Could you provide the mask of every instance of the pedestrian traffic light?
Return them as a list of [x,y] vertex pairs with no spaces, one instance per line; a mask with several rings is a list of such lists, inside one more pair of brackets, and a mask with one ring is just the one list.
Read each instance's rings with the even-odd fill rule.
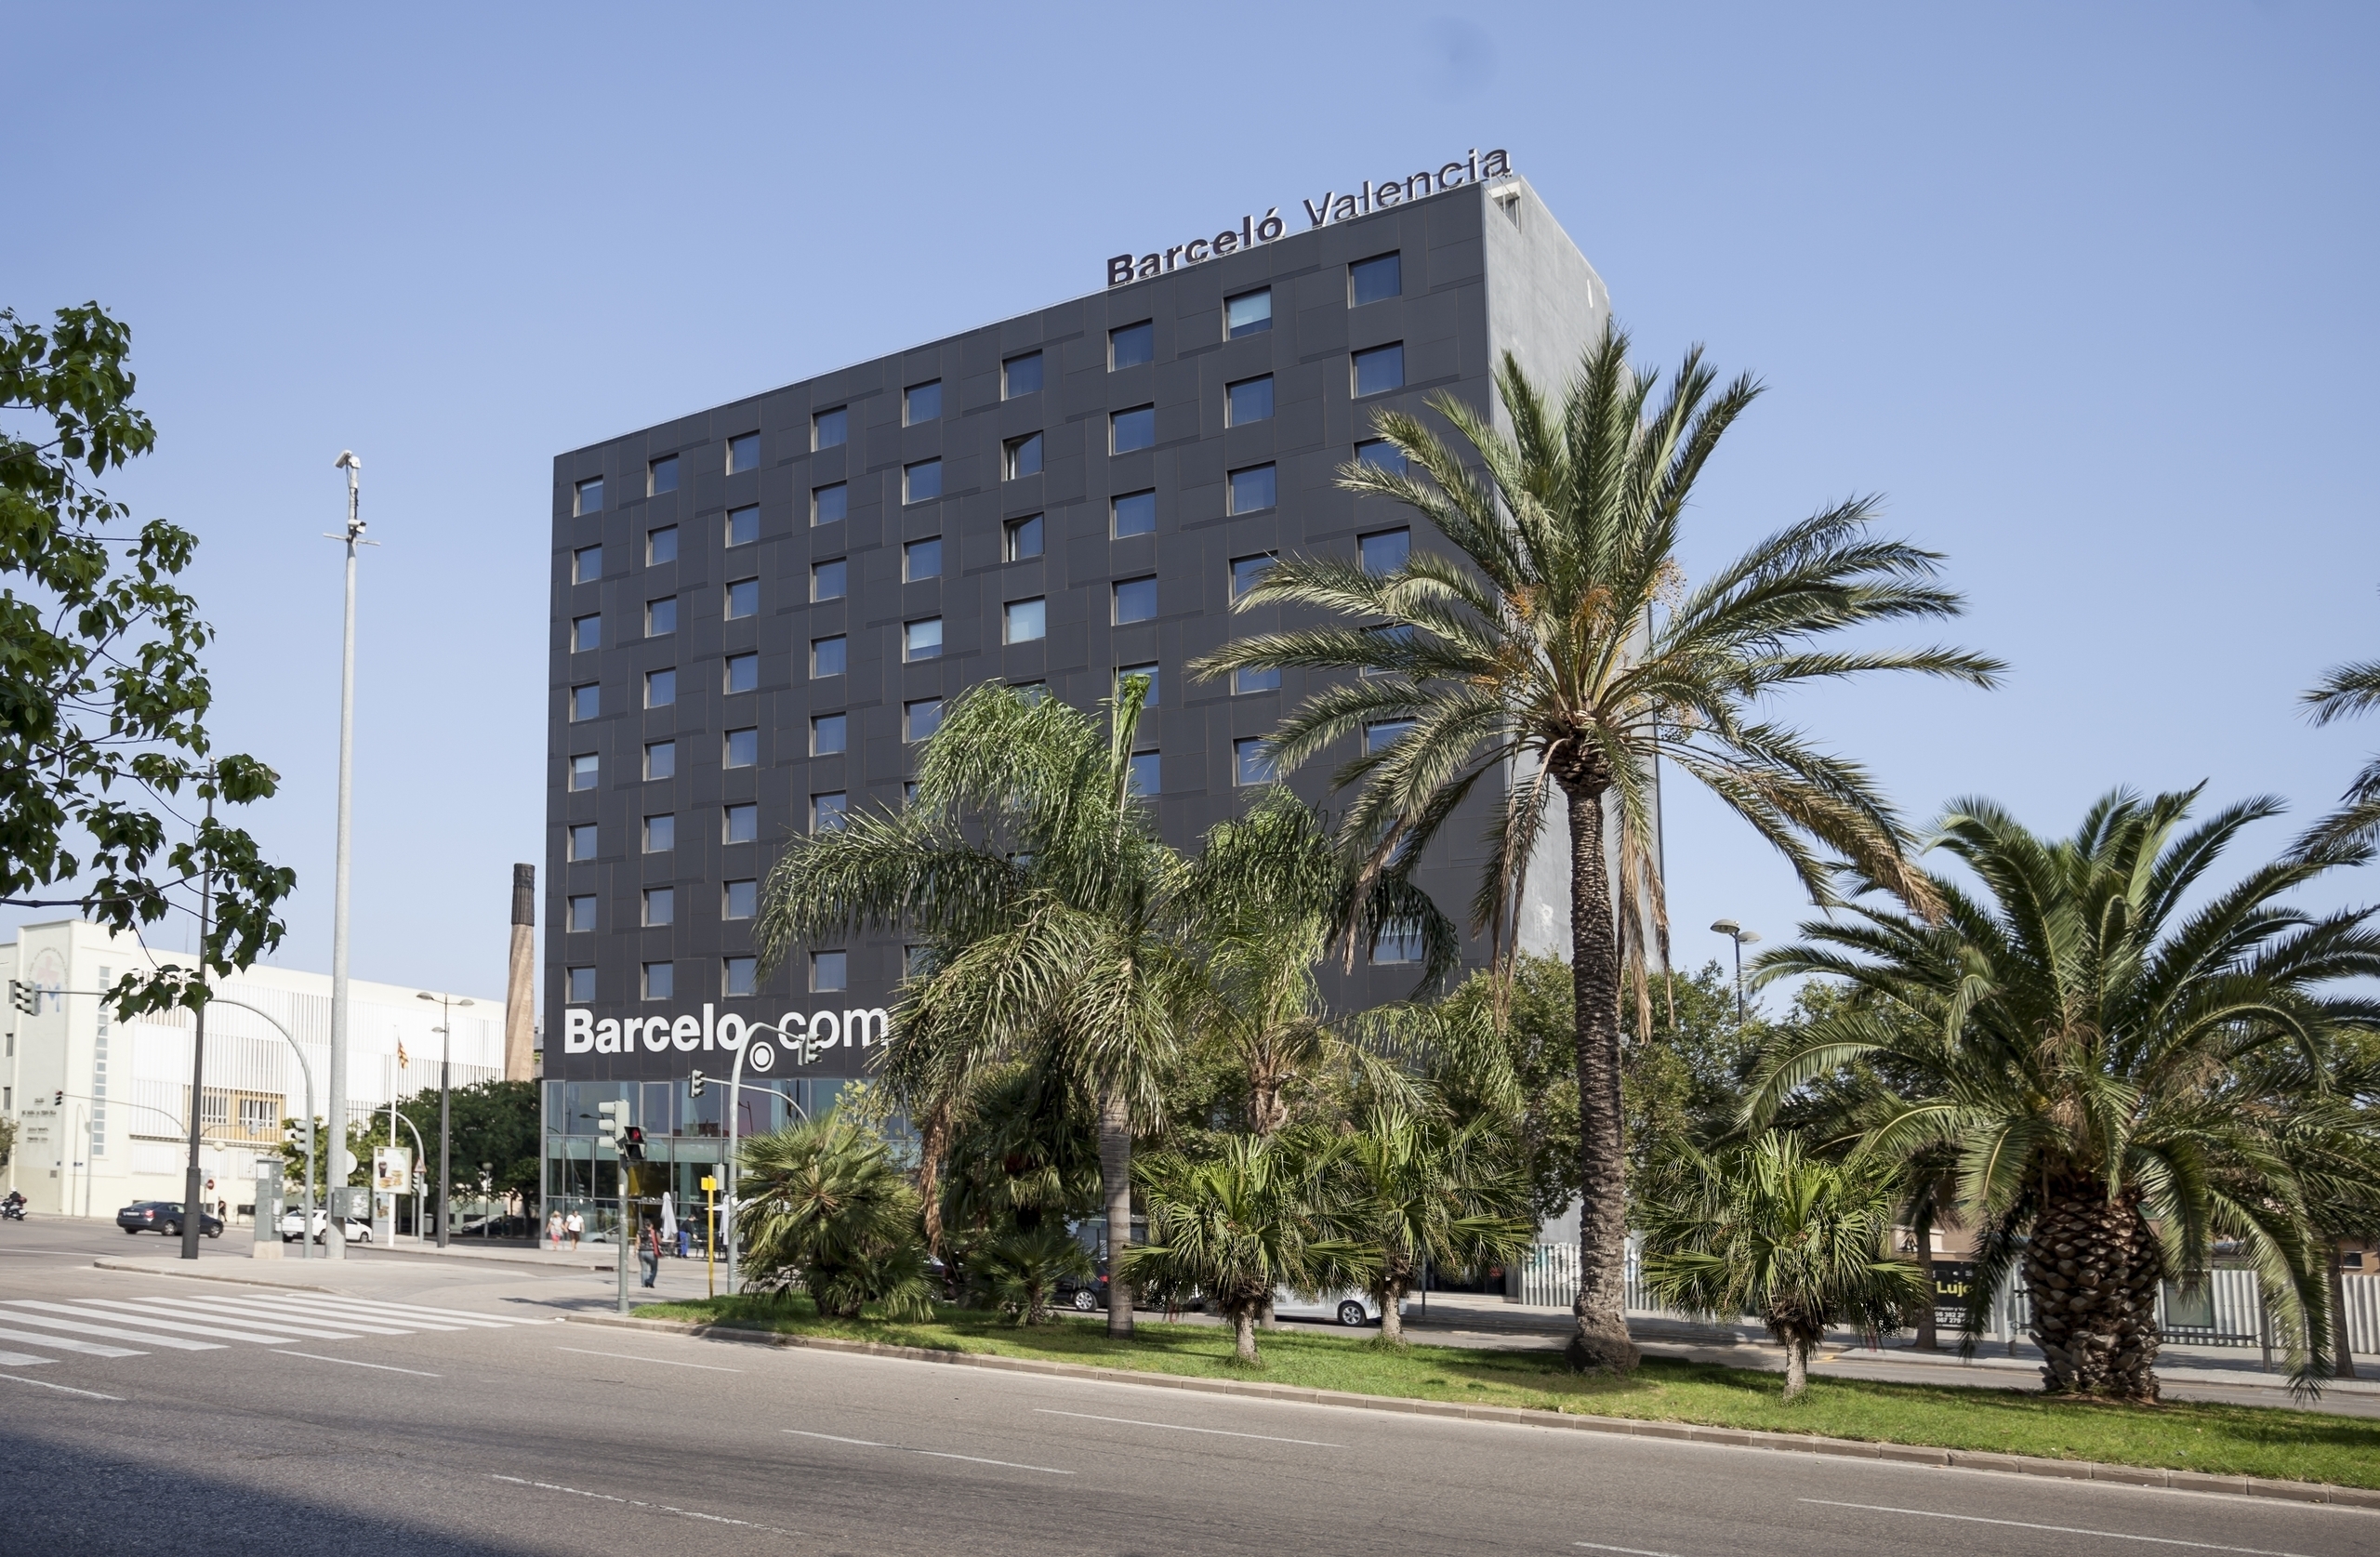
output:
[[598,1103],[598,1133],[601,1140],[607,1144],[616,1144],[626,1121],[628,1104],[625,1100],[614,1100]]
[[690,1072],[689,1080],[689,1096],[697,1097],[703,1095],[707,1078],[701,1070],[695,1068]]
[[37,986],[12,979],[9,982],[11,1003],[17,1010],[29,1015],[39,1015],[40,991]]
[[54,1106],[62,1106],[65,1095],[61,1089],[57,1089],[54,1094]]
[[632,1161],[644,1161],[645,1132],[641,1127],[629,1126],[621,1134],[621,1152],[625,1159]]

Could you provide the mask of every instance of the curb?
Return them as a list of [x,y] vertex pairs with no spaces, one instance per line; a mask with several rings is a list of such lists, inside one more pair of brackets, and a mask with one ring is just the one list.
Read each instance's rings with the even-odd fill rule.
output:
[[273,1282],[234,1275],[192,1271],[167,1270],[101,1258],[93,1260],[94,1268],[127,1273],[245,1285],[280,1290],[304,1291],[335,1296],[347,1296],[337,1289],[317,1285]]
[[909,1347],[681,1321],[573,1313],[565,1322],[747,1344],[809,1349],[1025,1374],[1072,1378],[1289,1402],[1721,1445],[2175,1490],[2222,1493],[2380,1511],[2380,1491],[2317,1484],[1745,1430],[1422,1400]]

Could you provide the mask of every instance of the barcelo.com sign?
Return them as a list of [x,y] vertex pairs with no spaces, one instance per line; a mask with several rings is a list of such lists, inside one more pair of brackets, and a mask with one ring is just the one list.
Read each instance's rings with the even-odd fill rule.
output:
[[[713,1004],[706,1002],[698,1016],[689,1013],[598,1020],[589,1008],[564,1008],[563,1053],[618,1054],[740,1050],[756,1032],[773,1036],[786,1049],[872,1047],[889,1036],[889,1012],[883,1008],[783,1013],[774,1024],[753,1024],[736,1013],[717,1014]],[[758,1049],[747,1061],[760,1070],[769,1069],[774,1058],[764,1062]]]

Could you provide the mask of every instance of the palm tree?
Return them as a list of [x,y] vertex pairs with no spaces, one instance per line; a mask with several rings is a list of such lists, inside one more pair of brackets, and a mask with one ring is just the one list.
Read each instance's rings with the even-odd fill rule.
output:
[[[2374,756],[2356,776],[2343,797],[2340,809],[2320,822],[2300,839],[2298,848],[2314,851],[2380,843],[2380,756]],[[2303,695],[2311,719],[2318,727],[2380,706],[2380,662],[2361,662],[2336,667],[2322,684]]]
[[1380,1303],[1383,1343],[1403,1345],[1400,1305],[1432,1262],[1442,1270],[1512,1260],[1528,1246],[1532,1224],[1516,1214],[1527,1202],[1524,1177],[1500,1156],[1500,1136],[1487,1117],[1459,1127],[1426,1102],[1419,1111],[1393,1102],[1373,1103],[1352,1130],[1331,1139],[1322,1149],[1316,1224],[1329,1242],[1315,1251],[1330,1257],[1320,1279],[1335,1286],[1342,1272]]
[[924,1277],[918,1198],[880,1136],[837,1113],[748,1139],[740,1149],[743,1188],[737,1207],[739,1240],[756,1288],[802,1287],[814,1299],[822,1316],[855,1317],[868,1302],[880,1304],[889,1318],[923,1318],[932,1307]]
[[2258,1269],[2267,1300],[2281,1312],[2301,1385],[2318,1377],[2330,1346],[2319,1235],[2307,1218],[2307,1185],[2284,1140],[2293,1118],[2323,1091],[2324,1062],[2337,1034],[2380,1022],[2373,1001],[2328,992],[2336,982],[2380,973],[2380,942],[2366,909],[2316,917],[2280,899],[2355,855],[2285,855],[2187,910],[2184,903],[2243,827],[2280,811],[2272,799],[2243,801],[2186,829],[2196,789],[2146,799],[2119,791],[2095,804],[2071,839],[2043,839],[1990,802],[1960,801],[1939,824],[1938,845],[1973,872],[1979,894],[1937,882],[1938,924],[1866,901],[1841,920],[1805,924],[1805,943],[1765,955],[1761,976],[1816,975],[1847,980],[1853,997],[1765,1058],[1747,1114],[1760,1120],[1804,1083],[1860,1061],[1910,1079],[1910,1092],[1861,1136],[1858,1152],[1896,1163],[1944,1145],[1957,1152],[1961,1215],[1980,1233],[1979,1277],[1966,1324],[1971,1346],[1997,1283],[2021,1259],[2048,1390],[2148,1403],[2157,1398],[2155,1305],[2161,1278],[2200,1279],[2219,1239],[2233,1241]]
[[[756,936],[764,975],[800,946],[861,930],[908,930],[931,943],[935,968],[906,992],[886,1065],[901,1070],[910,1043],[959,1042],[973,1065],[1023,1057],[1075,1086],[1096,1119],[1109,1250],[1120,1254],[1130,1243],[1130,1163],[1134,1128],[1154,1128],[1162,1117],[1161,1075],[1176,1051],[1193,976],[1178,933],[1184,864],[1157,838],[1151,809],[1132,787],[1130,755],[1145,682],[1134,677],[1106,709],[1108,733],[1068,706],[994,684],[975,688],[956,700],[920,756],[916,798],[901,812],[860,811],[837,829],[794,839],[768,875]],[[1111,1282],[1110,1335],[1132,1333],[1131,1296],[1121,1281]]]
[[1198,1300],[1232,1322],[1236,1361],[1245,1366],[1261,1366],[1255,1336],[1257,1321],[1278,1287],[1308,1286],[1308,1208],[1299,1192],[1305,1176],[1282,1143],[1264,1138],[1235,1135],[1212,1160],[1198,1161],[1167,1154],[1145,1159],[1141,1168],[1148,1222],[1148,1242],[1129,1250],[1115,1267],[1117,1283],[1127,1281],[1170,1307]]
[[991,1303],[1009,1312],[1020,1326],[1047,1323],[1051,1318],[1051,1300],[1064,1279],[1088,1280],[1094,1273],[1089,1254],[1062,1223],[1046,1223],[1028,1228],[1015,1228],[991,1239],[975,1256],[975,1271]]
[[1626,1370],[1637,1360],[1624,1325],[1626,1199],[1620,1088],[1622,981],[1633,982],[1640,1030],[1649,1021],[1645,970],[1665,939],[1655,862],[1654,772],[1662,757],[1712,789],[1788,858],[1818,902],[1833,899],[1821,845],[1926,903],[1924,877],[1904,866],[1902,827],[1862,770],[1756,714],[1768,695],[1805,682],[1877,670],[1911,670],[1992,685],[1998,663],[1959,651],[1819,648],[1841,628],[1956,614],[1959,597],[1935,585],[1937,555],[1868,534],[1875,502],[1854,499],[1778,532],[1692,589],[1675,555],[1686,502],[1721,436],[1760,391],[1745,377],[1712,394],[1713,375],[1690,352],[1656,404],[1660,375],[1630,366],[1626,336],[1607,330],[1555,408],[1507,356],[1496,382],[1514,432],[1505,437],[1484,410],[1442,394],[1430,402],[1468,445],[1461,455],[1411,415],[1382,414],[1376,427],[1412,468],[1360,461],[1342,468],[1342,487],[1406,504],[1435,524],[1457,555],[1415,548],[1404,566],[1375,575],[1349,559],[1285,558],[1236,600],[1236,610],[1284,603],[1320,607],[1358,622],[1243,638],[1193,664],[1202,677],[1255,667],[1360,672],[1310,695],[1271,738],[1276,760],[1290,769],[1353,737],[1375,746],[1339,769],[1335,783],[1361,786],[1346,823],[1377,870],[1416,853],[1483,780],[1504,789],[1472,917],[1501,956],[1510,952],[1527,865],[1559,793],[1570,852],[1571,959],[1581,1115],[1582,1275],[1569,1354],[1575,1367]]
[[1639,1209],[1646,1243],[1644,1266],[1646,1284],[1668,1305],[1730,1323],[1739,1314],[1755,1314],[1787,1351],[1784,1398],[1791,1402],[1806,1389],[1808,1359],[1830,1326],[1848,1322],[1877,1332],[1896,1329],[1909,1307],[1932,1296],[1919,1265],[1892,1253],[1896,1190],[1889,1171],[1872,1160],[1839,1163],[1810,1157],[1794,1132],[1770,1131],[1747,1143],[1705,1154],[1681,1140],[1673,1144],[1686,1180],[1682,1194],[1644,1201]]

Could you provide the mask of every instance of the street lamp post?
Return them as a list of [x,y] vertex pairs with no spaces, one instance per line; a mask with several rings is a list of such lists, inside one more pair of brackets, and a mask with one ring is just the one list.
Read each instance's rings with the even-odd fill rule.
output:
[[[349,941],[352,731],[355,642],[356,561],[365,526],[359,517],[361,460],[350,451],[343,451],[334,465],[347,473],[347,520],[343,534],[330,535],[345,544],[345,604],[343,627],[334,887],[331,1031],[326,1108],[332,1138],[330,1173],[344,1187],[347,1174],[346,1125],[348,1036],[350,1009]],[[326,1220],[324,1247],[326,1259],[344,1259],[344,1230],[335,1207]]]
[[1761,938],[1757,932],[1744,930],[1737,921],[1724,918],[1712,923],[1710,928],[1713,931],[1729,937],[1734,944],[1734,957],[1738,1019],[1739,1023],[1745,1020],[1746,1012],[1745,990],[1742,969],[1742,949],[1745,944],[1758,943]]
[[437,1195],[440,1207],[436,1243],[441,1249],[448,1247],[451,1215],[451,1194],[450,1173],[451,1138],[450,1101],[451,1095],[451,1009],[470,1007],[475,1003],[469,998],[420,992],[416,997],[440,1004],[442,1011],[440,1033],[442,1036],[440,1130],[441,1134],[441,1152]]
[[[780,1045],[787,1040],[780,1025],[757,1023],[747,1026],[744,1041],[737,1046],[731,1074],[727,1161],[725,1165],[724,1234],[726,1248],[726,1289],[731,1297],[738,1292],[738,1247],[735,1221],[740,1177],[738,1156],[741,1073],[747,1054],[758,1053],[753,1068],[762,1073],[774,1067],[776,1049],[758,1042],[762,1033],[774,1033]],[[795,1064],[807,1067],[817,1052],[805,1032],[796,1049]]]

